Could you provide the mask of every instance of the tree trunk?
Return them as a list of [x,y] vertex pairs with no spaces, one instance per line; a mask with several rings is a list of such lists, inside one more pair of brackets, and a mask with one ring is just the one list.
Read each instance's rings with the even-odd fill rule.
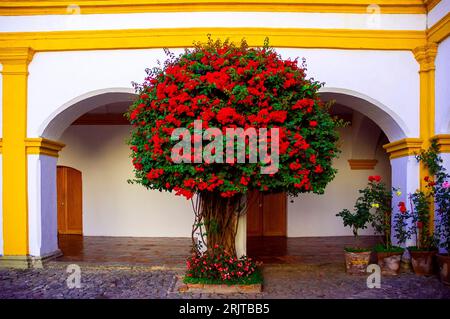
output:
[[[203,192],[198,194],[197,203],[194,207],[194,212],[196,215],[196,220],[194,225],[192,235],[198,230],[202,233],[202,238],[206,238],[206,248],[210,250],[218,246],[223,247],[231,256],[236,256],[236,252],[235,239],[238,226],[239,216],[246,210],[245,195],[237,194],[229,198],[222,197],[219,193]],[[194,246],[196,244],[193,237]],[[196,249],[198,254],[198,249]]]

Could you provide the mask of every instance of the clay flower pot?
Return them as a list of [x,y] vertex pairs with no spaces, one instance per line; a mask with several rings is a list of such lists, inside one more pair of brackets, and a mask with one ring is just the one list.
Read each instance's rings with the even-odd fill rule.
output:
[[372,251],[353,252],[349,251],[345,251],[345,255],[346,271],[349,274],[355,275],[362,274],[366,274],[366,271],[369,263],[371,252]]
[[443,283],[447,285],[450,285],[450,255],[446,255],[438,254],[437,256],[439,267],[439,272],[440,278]]
[[411,257],[411,263],[415,274],[420,275],[429,276],[433,275],[434,271],[434,262],[437,251],[427,251],[413,250],[409,250]]
[[400,272],[401,258],[403,254],[403,252],[377,252],[378,265],[379,265],[381,269],[382,275],[398,275]]

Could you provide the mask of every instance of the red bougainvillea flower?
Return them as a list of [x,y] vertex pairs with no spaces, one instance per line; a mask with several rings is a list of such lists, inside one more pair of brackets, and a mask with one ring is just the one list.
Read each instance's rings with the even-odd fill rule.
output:
[[[336,145],[338,138],[336,128],[337,124],[318,95],[322,83],[306,77],[305,65],[295,60],[285,60],[270,47],[251,48],[243,41],[240,45],[212,40],[205,44],[198,44],[177,57],[170,53],[165,64],[147,70],[147,76],[143,83],[136,85],[137,98],[126,114],[133,127],[129,141],[131,147],[135,177],[134,181],[150,189],[172,191],[176,194],[188,198],[199,192],[214,192],[226,199],[253,189],[269,192],[283,191],[293,196],[306,192],[322,193],[335,174],[332,162],[339,152]],[[271,157],[259,155],[256,162],[249,162],[251,147],[250,142],[245,144],[245,163],[234,161],[229,163],[207,162],[202,158],[202,152],[196,154],[194,146],[190,152],[176,154],[174,162],[171,151],[178,141],[173,139],[172,134],[176,128],[186,128],[192,136],[192,144],[200,144],[204,150],[210,141],[193,135],[195,120],[202,120],[202,129],[215,128],[224,133],[230,128],[279,130],[279,169],[269,174],[261,174],[261,168],[268,164],[264,162]],[[216,149],[212,147],[211,154],[221,156]],[[265,139],[268,145],[272,138],[270,134]],[[232,146],[236,151],[238,144],[237,139]]]
[[406,203],[402,201],[398,203],[398,206],[401,213],[405,214],[407,211],[405,204]]
[[370,182],[380,182],[381,180],[381,176],[377,175],[373,176],[369,176],[368,179]]

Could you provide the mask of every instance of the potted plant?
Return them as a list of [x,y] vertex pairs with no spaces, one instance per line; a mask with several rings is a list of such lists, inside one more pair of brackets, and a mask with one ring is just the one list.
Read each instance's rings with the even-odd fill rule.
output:
[[403,201],[398,204],[400,214],[397,215],[394,227],[396,228],[398,234],[402,234],[397,237],[399,243],[404,244],[407,239],[414,238],[415,242],[415,246],[409,246],[408,250],[411,256],[411,262],[413,270],[416,274],[428,276],[433,274],[434,270],[434,260],[437,252],[436,245],[436,241],[432,227],[432,220],[430,216],[430,207],[431,203],[429,199],[431,195],[419,190],[409,196],[411,207],[410,212],[406,207],[406,205]]
[[[401,247],[393,245],[391,239],[392,197],[392,191],[387,188],[386,184],[382,182],[380,176],[369,176],[369,184],[365,191],[366,201],[371,204],[371,216],[370,218],[371,224],[376,233],[381,235],[382,243],[376,245],[375,250],[378,264],[381,269],[383,275],[398,275],[400,271],[400,264],[404,249]],[[401,236],[401,234],[397,234],[397,236]]]
[[450,286],[450,199],[450,176],[446,171],[442,164],[442,158],[438,155],[439,151],[439,146],[434,138],[431,142],[430,148],[417,156],[417,159],[423,162],[428,169],[431,176],[434,176],[435,181],[431,181],[428,177],[428,186],[434,199],[436,216],[435,227],[435,232],[438,244],[441,249],[439,254],[437,254],[437,258],[439,266],[440,278],[443,283]]
[[[365,274],[371,255],[371,248],[364,247],[360,247],[358,243],[358,231],[361,229],[365,229],[370,220],[370,206],[365,200],[364,196],[360,196],[357,200],[354,206],[354,213],[350,212],[347,208],[335,215],[342,218],[345,227],[351,227],[355,240],[355,247],[344,247],[346,271],[350,274]],[[363,193],[365,191],[359,191]]]

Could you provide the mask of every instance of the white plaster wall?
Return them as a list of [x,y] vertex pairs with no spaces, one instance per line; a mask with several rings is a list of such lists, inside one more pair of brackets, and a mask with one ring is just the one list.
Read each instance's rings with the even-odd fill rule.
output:
[[[408,194],[414,193],[419,187],[419,180],[420,182],[419,173],[419,164],[414,156],[409,156],[405,157],[397,158],[391,160],[392,174],[392,186],[400,190],[402,195],[393,197],[393,216],[400,213],[397,209],[399,201],[402,201],[409,204]],[[413,239],[409,239],[404,246],[410,246],[415,244]],[[396,238],[394,237],[395,233],[391,233],[391,238],[393,243],[397,242]]]
[[415,30],[424,30],[426,26],[426,14],[384,14],[379,14],[322,13],[282,12],[213,12],[147,13],[115,14],[64,15],[20,16],[0,16],[0,32],[53,31],[82,30],[140,29],[153,28],[180,28],[203,27],[251,27],[306,28],[349,29]]
[[443,165],[446,169],[448,174],[449,173],[450,175],[450,153],[442,153],[441,156],[443,160]]
[[438,51],[435,62],[436,67],[435,78],[435,104],[436,110],[435,125],[437,134],[450,134],[450,38],[448,38],[439,44]]
[[58,249],[57,238],[56,189],[56,166],[57,158],[45,155],[28,155],[28,217],[29,239],[29,253],[33,256],[43,256],[54,252]]
[[428,13],[427,22],[428,28],[430,28],[445,16],[449,11],[450,13],[450,0],[442,0]]
[[125,142],[129,132],[129,126],[70,126],[60,139],[66,144],[59,157],[58,164],[73,167],[82,172],[83,192],[83,234],[87,236],[185,237],[189,237],[193,220],[193,214],[190,201],[172,194],[146,190],[142,185],[128,185],[127,179],[133,178],[131,159],[129,157],[130,151]]
[[[294,202],[288,201],[288,237],[295,237],[324,236],[352,236],[351,228],[344,228],[341,218],[334,216],[340,211],[345,208],[352,210],[355,202],[359,195],[358,190],[366,186],[370,175],[380,175],[389,187],[391,178],[389,161],[385,152],[379,147],[376,152],[375,158],[379,161],[373,170],[351,170],[347,160],[352,158],[352,149],[359,146],[352,144],[353,137],[351,128],[345,128],[340,130],[341,134],[340,140],[342,153],[339,158],[335,160],[334,167],[339,170],[335,178],[327,187],[324,195],[307,194],[303,194],[295,198],[291,198]],[[373,235],[373,231],[371,227],[359,232],[360,235]],[[360,141],[365,142],[362,138]]]
[[[156,65],[158,59],[164,61],[165,57],[162,49],[151,49],[147,50],[122,50],[59,52],[37,53],[30,65],[28,119],[28,137],[38,137],[43,131],[42,123],[49,119],[53,112],[64,105],[68,106],[70,101],[88,92],[108,88],[129,88],[131,81],[141,82],[145,76],[144,69]],[[362,93],[390,108],[393,115],[402,119],[405,124],[405,134],[410,137],[418,136],[419,87],[418,66],[411,52],[401,51],[332,50],[314,49],[278,49],[283,57],[305,57],[308,63],[309,75],[325,82],[327,87],[342,88]],[[181,50],[173,50],[176,54]]]
[[[100,236],[114,236],[189,237],[193,216],[189,201],[171,194],[147,190],[139,185],[128,185],[126,180],[133,177],[129,150],[124,142],[129,131],[128,126],[70,126],[63,135],[61,140],[67,145],[60,154],[58,165],[70,166],[83,171],[83,235]],[[374,171],[351,171],[347,161],[351,156],[351,128],[344,129],[343,144],[344,152],[336,164],[339,170],[336,180],[330,184],[325,195],[304,195],[296,199],[294,204],[288,203],[288,237],[307,236],[330,236],[351,235],[351,231],[344,228],[340,219],[334,215],[341,209],[353,207],[354,202],[358,195],[357,189],[366,185],[368,175],[381,174],[388,182],[390,178],[389,162],[385,153],[378,150],[377,157],[379,161]],[[368,229],[360,234],[372,234]]]

